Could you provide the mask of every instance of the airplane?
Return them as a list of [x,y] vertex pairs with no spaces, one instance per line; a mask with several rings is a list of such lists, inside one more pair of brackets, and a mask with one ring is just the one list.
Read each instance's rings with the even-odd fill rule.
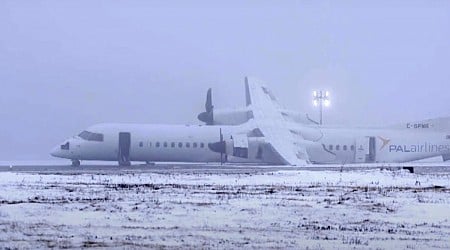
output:
[[217,116],[213,108],[211,90],[207,91],[206,112],[198,116],[199,120],[208,120],[207,125],[171,125],[127,124],[119,123],[94,125],[78,135],[66,140],[51,151],[51,155],[56,157],[70,159],[73,166],[79,166],[81,160],[117,161],[120,166],[129,166],[131,161],[154,162],[164,162],[241,163],[304,166],[316,164],[402,163],[440,157],[444,160],[450,160],[450,117],[408,123],[382,128],[345,128],[333,126],[321,126],[308,119],[292,119],[292,113],[281,107],[272,93],[261,81],[253,78],[245,78],[246,98],[246,107],[238,111],[228,110],[228,116]]

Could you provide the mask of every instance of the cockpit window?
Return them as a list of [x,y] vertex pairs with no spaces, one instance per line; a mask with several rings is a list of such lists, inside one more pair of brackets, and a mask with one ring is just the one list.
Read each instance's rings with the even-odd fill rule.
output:
[[61,150],[69,150],[70,148],[70,143],[68,142],[66,143],[62,145],[61,145],[60,149],[61,147]]
[[84,131],[80,133],[79,136],[81,138],[88,141],[96,141],[101,142],[105,139],[104,138],[103,134],[97,133],[93,133],[88,131]]

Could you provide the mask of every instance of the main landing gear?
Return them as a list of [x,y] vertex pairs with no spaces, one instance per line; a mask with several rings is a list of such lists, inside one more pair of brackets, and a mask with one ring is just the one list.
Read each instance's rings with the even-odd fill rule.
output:
[[72,160],[72,166],[75,167],[79,167],[81,164],[80,160]]

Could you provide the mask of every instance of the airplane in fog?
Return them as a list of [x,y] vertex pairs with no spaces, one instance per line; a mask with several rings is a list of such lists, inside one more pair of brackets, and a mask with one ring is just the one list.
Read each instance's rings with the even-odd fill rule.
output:
[[450,159],[450,117],[413,122],[381,128],[347,128],[319,125],[307,116],[284,109],[278,103],[271,91],[258,80],[245,78],[246,107],[234,110],[215,110],[212,104],[212,91],[208,91],[205,111],[197,117],[207,125],[161,125],[139,124],[98,124],[65,141],[52,150],[51,155],[56,157],[70,159],[73,166],[79,166],[81,160],[117,161],[122,166],[129,166],[131,161],[154,162],[203,162],[207,163],[218,162],[303,166],[311,164],[391,163],[400,163],[440,157],[445,161]]

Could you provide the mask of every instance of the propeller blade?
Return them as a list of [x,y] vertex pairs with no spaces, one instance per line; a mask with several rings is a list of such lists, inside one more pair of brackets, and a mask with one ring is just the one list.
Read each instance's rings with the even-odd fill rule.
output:
[[[220,141],[221,145],[224,145],[223,134],[222,135],[222,130],[220,127]],[[223,161],[223,151],[221,151],[221,164],[222,166],[224,162]]]
[[246,101],[246,105],[247,107],[251,105],[252,103],[250,91],[248,80],[248,77],[245,77],[245,85]]
[[209,88],[207,93],[207,97],[205,105],[205,109],[207,113],[213,112],[214,107],[212,101],[212,90],[213,89]]
[[209,88],[207,94],[207,96],[205,106],[205,112],[203,112],[198,115],[198,119],[203,122],[204,122],[208,125],[214,125],[214,107],[212,103],[212,90],[213,89]]
[[[208,148],[214,152],[219,153],[220,153],[220,161],[221,165],[227,161],[226,146],[226,142],[224,141],[224,137],[222,133],[222,129],[220,127],[219,131],[220,135],[220,141],[214,143],[210,143],[208,144]],[[224,158],[224,154],[225,156],[225,161]]]

